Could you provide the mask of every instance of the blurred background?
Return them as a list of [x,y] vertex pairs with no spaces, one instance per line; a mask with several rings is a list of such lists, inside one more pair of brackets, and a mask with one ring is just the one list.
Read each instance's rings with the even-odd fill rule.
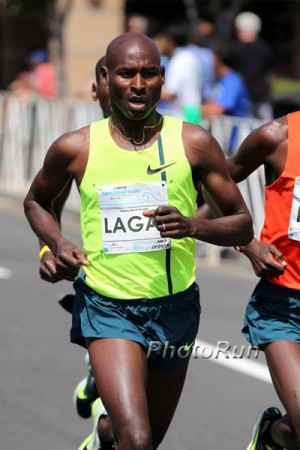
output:
[[[197,110],[196,116],[183,116],[183,120],[195,121],[208,129],[219,142],[226,155],[232,154],[251,130],[266,121],[300,109],[300,1],[295,0],[0,0],[0,196],[23,199],[34,176],[42,165],[46,150],[59,135],[77,129],[103,117],[103,113],[98,103],[91,100],[91,84],[99,81],[95,69],[96,62],[105,54],[108,43],[116,36],[126,31],[136,31],[146,34],[155,40],[161,52],[166,69],[165,95],[159,105],[159,112],[176,115]],[[254,219],[255,232],[258,236],[264,216],[264,173],[260,169],[239,185]],[[73,188],[65,209],[79,214],[79,199],[77,189]],[[219,260],[221,248],[204,246],[212,260]],[[243,35],[238,33],[237,19],[246,12],[242,20]],[[192,91],[192,83],[199,92]],[[180,61],[180,55],[185,55],[185,59]]]
[[[58,97],[83,98],[89,93],[89,81],[93,74],[95,61],[105,53],[106,45],[112,38],[126,30],[128,18],[134,14],[140,14],[147,17],[147,34],[154,35],[172,23],[180,21],[190,21],[191,25],[200,24],[203,33],[213,32],[229,40],[234,34],[234,18],[240,11],[248,10],[257,14],[262,20],[261,36],[271,44],[276,54],[276,81],[273,85],[273,96],[275,104],[275,117],[299,106],[297,96],[300,91],[300,29],[298,25],[300,20],[300,2],[296,0],[143,0],[0,0],[0,90],[5,90],[16,77],[29,52],[42,49],[47,52],[46,58],[54,65],[57,77],[57,92]],[[289,99],[281,97],[288,95]]]

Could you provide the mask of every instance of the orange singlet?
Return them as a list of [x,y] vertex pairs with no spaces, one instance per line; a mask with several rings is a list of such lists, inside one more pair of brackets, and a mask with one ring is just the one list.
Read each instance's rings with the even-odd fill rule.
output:
[[286,165],[280,177],[272,185],[265,187],[265,219],[261,234],[261,241],[274,244],[282,253],[287,264],[287,267],[283,275],[268,279],[272,283],[294,289],[300,290],[300,208],[299,204],[300,200],[300,112],[288,114],[288,148]]

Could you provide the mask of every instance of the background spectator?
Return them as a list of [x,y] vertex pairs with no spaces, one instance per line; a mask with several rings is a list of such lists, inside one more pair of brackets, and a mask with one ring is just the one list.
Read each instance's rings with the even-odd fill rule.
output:
[[28,59],[28,63],[30,68],[32,88],[39,94],[45,97],[52,98],[57,95],[57,89],[56,74],[54,66],[48,59],[48,52],[43,49],[37,49],[29,53]]
[[129,15],[128,14],[126,25],[126,31],[129,32],[136,32],[144,34],[148,34],[149,30],[149,21],[148,17],[145,16],[140,14],[134,13]]
[[247,11],[238,14],[235,20],[236,39],[233,51],[234,68],[241,73],[247,86],[252,103],[255,116],[260,119],[269,120],[273,119],[273,111],[271,97],[272,82],[275,76],[275,55],[270,45],[259,36],[261,29],[261,20],[256,14]]
[[34,96],[39,95],[48,98],[54,98],[57,94],[57,87],[56,72],[53,64],[48,61],[48,54],[46,50],[38,49],[39,50],[30,51],[27,56],[15,78],[8,86],[8,90],[26,101],[30,99]]
[[27,103],[35,95],[35,91],[33,88],[31,78],[31,73],[28,62],[22,63],[19,71],[13,81],[7,87],[8,91],[15,95],[19,97],[22,102]]
[[[228,115],[236,117],[253,117],[252,107],[247,88],[242,76],[232,68],[232,49],[230,44],[225,41],[215,40],[212,46],[214,57],[215,68],[217,79],[210,99],[202,104],[202,112],[204,116],[209,116]],[[224,151],[230,155],[237,149],[238,135],[238,125],[233,125],[230,135],[229,141]]]
[[237,71],[232,68],[232,57],[233,57],[231,45],[227,42],[215,40],[212,46],[216,76],[217,78],[209,100],[203,103],[202,108],[203,115],[219,115],[223,114],[238,117],[252,117],[252,112],[251,103],[246,85],[242,77]]
[[165,34],[164,49],[165,55],[169,58],[166,71],[165,80],[165,84],[162,91],[161,99],[165,102],[158,105],[158,110],[162,112],[182,119],[192,123],[200,123],[201,117],[201,71],[196,56],[186,47],[187,39],[187,30],[185,26],[179,25],[174,25],[165,30]]
[[214,56],[212,51],[205,43],[206,40],[204,35],[198,30],[193,30],[188,36],[188,43],[186,48],[190,50],[196,57],[199,65],[202,76],[201,89],[202,98],[202,102],[203,102],[210,98],[211,94],[215,81],[216,77],[214,63]]

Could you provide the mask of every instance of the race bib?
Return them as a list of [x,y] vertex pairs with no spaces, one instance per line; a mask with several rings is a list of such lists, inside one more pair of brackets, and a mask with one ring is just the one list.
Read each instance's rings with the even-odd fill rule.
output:
[[159,205],[168,205],[168,197],[166,181],[158,181],[147,183],[137,183],[118,185],[108,185],[97,188],[102,230],[103,248],[104,253],[111,254],[141,252],[164,250],[170,248],[170,238],[161,238],[153,218],[144,217],[142,212],[149,209],[154,211]]
[[295,240],[300,241],[300,177],[298,176],[295,180],[292,205],[290,219],[288,235],[289,238]]

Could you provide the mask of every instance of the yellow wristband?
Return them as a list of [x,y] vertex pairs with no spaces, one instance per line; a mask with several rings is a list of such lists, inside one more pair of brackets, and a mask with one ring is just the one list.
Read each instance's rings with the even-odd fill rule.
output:
[[44,254],[49,251],[50,252],[51,252],[50,248],[46,245],[44,245],[39,252],[39,259],[41,260]]

